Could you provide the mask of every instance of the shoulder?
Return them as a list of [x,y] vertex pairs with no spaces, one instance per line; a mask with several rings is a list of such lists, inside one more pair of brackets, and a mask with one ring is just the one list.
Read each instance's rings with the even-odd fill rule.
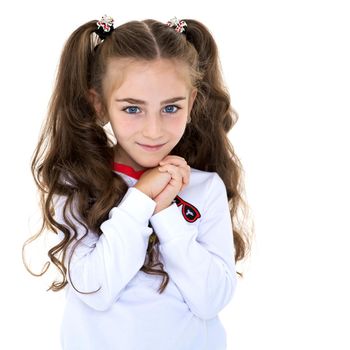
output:
[[223,181],[217,172],[213,172],[205,171],[194,168],[191,167],[190,184],[190,186],[201,186],[202,190],[205,188],[209,189],[210,188],[225,188],[225,185]]
[[179,196],[195,202],[200,206],[205,204],[209,200],[218,195],[226,197],[226,187],[223,181],[217,172],[213,172],[205,171],[194,168],[191,167],[191,171],[189,184],[185,187],[183,191],[179,193]]

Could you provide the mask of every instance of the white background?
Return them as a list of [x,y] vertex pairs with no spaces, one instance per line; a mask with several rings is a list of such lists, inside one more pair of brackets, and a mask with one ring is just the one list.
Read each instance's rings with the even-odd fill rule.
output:
[[349,37],[350,29],[348,1],[297,0],[289,1],[257,0],[204,2],[186,1],[163,1],[161,5],[147,1],[61,1],[56,2],[16,1],[1,6],[1,133],[1,180],[2,186],[1,225],[2,247],[0,257],[1,278],[0,301],[1,332],[0,349],[58,350],[60,321],[65,293],[45,292],[52,278],[34,278],[25,271],[21,258],[21,244],[39,225],[36,189],[30,171],[30,161],[50,96],[60,52],[70,33],[86,21],[99,18],[106,13],[115,18],[117,25],[135,19],[154,18],[164,22],[173,17],[198,19],[207,25],[217,41],[226,82],[231,92],[232,104],[239,114],[238,122],[229,135],[244,166],[247,198],[255,220],[256,236],[250,260],[242,267],[245,274],[232,301],[220,314],[228,335],[228,350],[349,349],[349,239],[349,231],[350,69]]

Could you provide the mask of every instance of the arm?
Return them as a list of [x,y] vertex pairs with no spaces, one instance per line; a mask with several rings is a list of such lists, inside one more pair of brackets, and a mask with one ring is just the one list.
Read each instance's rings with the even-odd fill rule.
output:
[[234,258],[234,246],[231,220],[225,186],[219,175],[215,172],[209,185],[208,194],[205,202],[207,206],[202,213],[202,219],[197,228],[186,222],[176,204],[174,204],[152,216],[150,221],[159,238],[161,252],[165,262],[165,269],[176,284],[192,312],[197,316],[203,319],[209,319],[214,317],[228,304],[232,297],[236,286],[236,278]]
[[[130,187],[117,207],[113,207],[109,213],[109,219],[103,222],[100,227],[103,233],[100,237],[94,232],[89,231],[87,235],[76,248],[71,259],[70,270],[72,281],[68,278],[69,283],[73,282],[74,286],[81,292],[92,292],[101,287],[99,291],[91,294],[82,294],[72,289],[83,302],[97,310],[107,310],[118,298],[123,289],[139,270],[144,263],[149,237],[153,230],[148,226],[149,219],[153,212],[156,204],[152,199],[137,189]],[[66,197],[59,197],[55,209],[55,220],[65,225],[62,212]],[[73,221],[78,231],[78,240],[86,233],[86,229],[69,215],[69,219]],[[71,244],[67,250],[65,265],[68,269],[68,260],[72,246]],[[59,230],[59,234],[63,237],[63,233]]]

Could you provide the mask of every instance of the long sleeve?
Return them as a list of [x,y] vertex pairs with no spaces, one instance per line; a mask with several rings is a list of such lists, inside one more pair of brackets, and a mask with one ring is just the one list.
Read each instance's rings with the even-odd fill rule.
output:
[[[148,240],[152,230],[148,225],[149,220],[154,211],[156,204],[152,199],[134,187],[130,187],[117,207],[113,207],[109,213],[109,218],[100,225],[103,235],[99,236],[90,230],[74,251],[70,265],[70,279],[68,274],[68,282],[74,285],[80,292],[91,292],[101,288],[97,292],[90,294],[82,294],[72,289],[84,303],[97,310],[107,310],[118,298],[123,289],[144,264]],[[55,207],[55,220],[65,225],[62,214],[65,197],[60,196]],[[86,229],[69,215],[69,219],[73,221],[78,231],[78,240],[86,233]],[[72,246],[70,245],[67,251],[66,268],[68,263],[68,259]],[[59,234],[63,237],[63,233],[59,230]]]
[[152,216],[150,221],[159,238],[160,244],[159,248],[165,262],[164,267],[179,289],[192,313],[202,319],[210,319],[214,317],[228,304],[232,297],[236,286],[236,278],[234,258],[234,246],[231,220],[225,185],[217,173],[213,173],[212,180],[209,182],[201,221],[197,226],[188,224],[175,203]]

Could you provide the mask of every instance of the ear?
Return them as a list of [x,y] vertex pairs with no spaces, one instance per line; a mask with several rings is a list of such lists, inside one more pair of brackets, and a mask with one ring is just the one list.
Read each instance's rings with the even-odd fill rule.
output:
[[109,121],[105,114],[103,112],[103,107],[100,95],[97,93],[95,89],[89,89],[88,93],[88,97],[90,102],[93,106],[99,119],[103,126],[104,125]]
[[190,95],[189,98],[189,112],[187,113],[190,113],[192,109],[193,105],[194,102],[197,95],[197,91],[198,91],[196,88],[192,90]]

